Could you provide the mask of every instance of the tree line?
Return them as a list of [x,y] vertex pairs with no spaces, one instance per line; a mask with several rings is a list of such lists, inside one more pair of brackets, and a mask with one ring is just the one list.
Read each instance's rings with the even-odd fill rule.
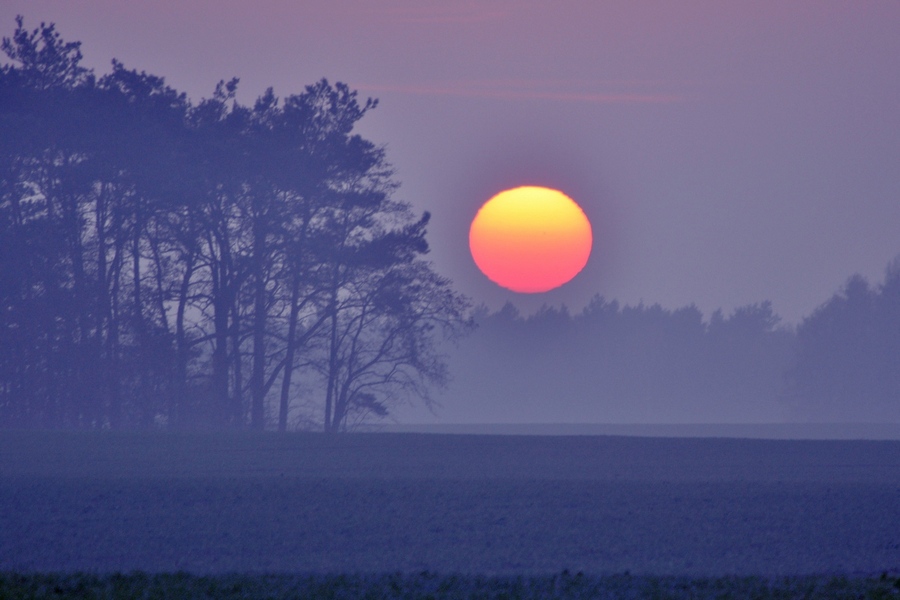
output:
[[114,60],[111,72],[100,77],[81,65],[80,43],[64,41],[51,23],[27,30],[19,16],[14,34],[1,42],[8,60],[0,69],[0,425],[10,427],[125,428],[173,427],[287,428],[310,425],[329,431],[345,430],[369,416],[385,416],[397,402],[422,397],[448,377],[439,342],[469,329],[468,302],[426,261],[428,213],[416,217],[408,205],[393,198],[398,185],[382,148],[354,133],[355,126],[378,102],[361,99],[344,84],[323,80],[281,100],[269,89],[249,107],[236,101],[237,79],[219,83],[211,97],[195,103],[157,76],[132,70]]
[[727,315],[718,310],[706,319],[694,305],[672,310],[656,305],[625,306],[597,295],[581,312],[572,314],[564,307],[546,307],[531,315],[521,315],[511,303],[494,312],[482,307],[474,312],[478,328],[450,358],[452,371],[462,374],[451,386],[452,400],[492,421],[582,422],[586,420],[627,423],[829,421],[883,422],[900,420],[900,256],[888,266],[883,282],[873,285],[860,276],[852,276],[838,292],[795,326],[785,326],[768,301],[744,306]]

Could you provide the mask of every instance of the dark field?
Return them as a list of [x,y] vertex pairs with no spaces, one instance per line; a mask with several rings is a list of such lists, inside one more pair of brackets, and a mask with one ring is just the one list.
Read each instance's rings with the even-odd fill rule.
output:
[[140,573],[103,575],[83,574],[0,574],[0,597],[56,600],[94,598],[100,599],[179,598],[254,600],[312,600],[403,599],[454,600],[458,599],[535,600],[667,598],[696,600],[729,598],[776,599],[826,599],[857,600],[865,598],[884,600],[900,597],[900,580],[884,574],[878,577],[799,577],[785,578],[737,577],[704,578],[637,576],[622,574],[598,577],[564,571],[555,575],[524,577],[495,577],[440,575],[426,572],[415,574],[345,575],[256,575],[193,576],[187,573],[155,574]]
[[0,433],[0,572],[189,572],[196,575],[285,573],[321,575],[433,572],[545,578],[564,569],[593,576],[629,572],[635,575],[686,577],[831,575],[862,576],[896,572],[900,564],[900,441],[808,441],[572,436],[566,437],[393,434],[325,435]]

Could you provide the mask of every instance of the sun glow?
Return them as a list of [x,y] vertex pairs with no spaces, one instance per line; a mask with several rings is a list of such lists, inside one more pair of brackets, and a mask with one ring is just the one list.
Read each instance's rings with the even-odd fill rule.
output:
[[522,293],[540,293],[559,287],[574,278],[587,264],[592,245],[592,232],[590,223],[581,208],[570,198],[559,191],[544,187],[524,186],[501,192],[486,202],[477,213],[471,225],[469,236],[470,249],[476,265],[490,280],[505,288]]

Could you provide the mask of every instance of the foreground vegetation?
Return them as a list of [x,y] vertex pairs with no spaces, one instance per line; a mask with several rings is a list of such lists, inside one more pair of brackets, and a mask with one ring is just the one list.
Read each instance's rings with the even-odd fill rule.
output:
[[285,599],[400,598],[458,599],[467,598],[491,599],[646,598],[782,598],[875,599],[900,598],[900,578],[885,573],[877,577],[815,576],[777,578],[751,577],[698,578],[633,576],[628,573],[598,577],[564,571],[560,574],[530,577],[499,577],[446,575],[424,572],[418,574],[344,575],[250,575],[196,576],[185,573],[165,574],[136,573],[103,575],[79,573],[71,574],[34,574],[0,573],[0,598],[78,598],[115,599],[124,598]]

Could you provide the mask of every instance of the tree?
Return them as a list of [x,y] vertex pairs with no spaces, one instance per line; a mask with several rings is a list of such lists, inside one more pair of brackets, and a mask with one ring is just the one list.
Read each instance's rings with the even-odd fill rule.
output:
[[[326,382],[325,415],[325,432],[335,432],[349,429],[370,415],[386,417],[394,405],[410,393],[429,403],[429,386],[446,384],[448,377],[447,368],[439,349],[441,340],[456,338],[474,325],[465,315],[469,308],[468,301],[451,290],[449,279],[441,278],[422,257],[428,251],[424,236],[429,217],[427,213],[419,220],[396,229],[381,232],[376,237],[343,248],[343,260],[331,264],[332,276],[328,309],[328,337],[324,340],[325,350],[317,365]],[[394,218],[405,222],[406,206],[400,206]]]
[[890,357],[882,353],[886,339],[881,332],[882,328],[895,331],[896,325],[880,322],[885,308],[881,290],[873,289],[862,276],[854,275],[845,284],[840,291],[816,310],[799,325],[797,333],[799,347],[795,364],[787,375],[787,398],[793,409],[809,418],[820,421],[862,421],[883,420],[885,404],[891,402],[882,378],[881,364]]
[[9,374],[14,380],[4,404],[26,422],[48,423],[63,420],[73,424],[97,421],[98,408],[89,390],[97,388],[99,340],[91,312],[96,287],[86,266],[86,246],[82,231],[92,192],[91,167],[78,134],[89,119],[89,99],[96,87],[93,75],[79,65],[81,54],[77,43],[64,43],[51,23],[27,32],[19,16],[13,38],[3,38],[2,49],[12,62],[0,68],[0,106],[4,107],[0,125],[2,144],[3,197],[0,201],[5,237],[11,243],[1,259],[11,276],[4,312],[11,318],[4,329],[11,347],[33,344],[37,355],[31,352],[10,356]]
[[[272,422],[272,390],[277,388],[278,429],[286,430],[300,371],[314,372],[330,349],[326,325],[355,328],[355,340],[376,340],[394,326],[390,339],[420,344],[418,357],[363,385],[361,372],[371,374],[400,353],[388,342],[378,361],[361,368],[362,346],[354,346],[348,360],[355,365],[350,380],[332,370],[327,377],[337,395],[326,393],[325,405],[341,410],[335,423],[345,424],[353,406],[368,406],[377,414],[392,388],[412,390],[413,375],[436,381],[442,379],[439,357],[428,354],[424,322],[445,319],[448,333],[464,327],[465,301],[423,261],[426,218],[416,221],[406,205],[390,198],[397,186],[383,150],[353,132],[357,123],[377,101],[362,101],[346,85],[322,80],[281,101],[270,88],[250,107],[236,102],[237,79],[219,83],[211,97],[194,104],[155,75],[130,70],[113,60],[112,71],[99,79],[81,65],[80,43],[64,43],[52,24],[27,31],[20,16],[15,33],[1,44],[11,63],[0,68],[0,301],[2,305],[0,340],[0,421],[24,425],[106,428],[206,425],[263,428]],[[451,302],[442,309],[425,306],[443,295]],[[417,299],[410,289],[435,296]],[[362,319],[353,311],[364,304]]]
[[11,143],[3,154],[10,184],[2,205],[17,213],[27,205],[27,219],[16,222],[17,245],[46,244],[32,231],[38,223],[51,228],[59,250],[54,256],[55,279],[42,285],[44,297],[56,296],[47,306],[57,313],[55,320],[66,342],[47,350],[65,367],[52,369],[66,392],[56,397],[56,415],[41,417],[64,425],[91,427],[147,426],[158,416],[160,399],[170,395],[172,363],[166,297],[169,286],[166,257],[160,253],[159,225],[171,204],[161,183],[177,171],[176,141],[183,129],[187,98],[166,86],[161,78],[128,70],[114,60],[112,73],[98,80],[80,65],[79,43],[64,43],[52,25],[43,25],[29,33],[19,17],[16,33],[2,44],[12,63],[3,68],[3,129]]
[[834,420],[877,422],[900,419],[900,374],[900,256],[888,265],[883,282],[875,287],[859,275],[851,277],[841,290],[804,320],[798,329],[799,348],[796,361],[787,378],[787,398],[796,412],[817,420]]
[[900,419],[900,255],[891,261],[886,269],[884,280],[880,287],[875,309],[876,341],[874,352],[879,358],[877,366],[878,394],[882,401],[879,417],[883,418],[893,413],[895,419]]

